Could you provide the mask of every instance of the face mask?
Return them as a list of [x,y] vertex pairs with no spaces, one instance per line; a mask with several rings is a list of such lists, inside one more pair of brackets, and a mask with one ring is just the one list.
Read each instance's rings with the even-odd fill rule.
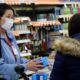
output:
[[2,26],[2,28],[6,30],[10,30],[13,25],[13,19],[7,18],[5,18],[5,22]]

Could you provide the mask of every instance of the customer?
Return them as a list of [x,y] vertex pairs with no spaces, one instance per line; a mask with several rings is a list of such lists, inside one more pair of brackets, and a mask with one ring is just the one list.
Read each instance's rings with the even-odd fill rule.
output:
[[60,40],[55,41],[53,46],[56,50],[57,51],[54,64],[53,67],[53,69],[50,76],[50,80],[80,80],[80,14],[78,13],[74,15],[73,15],[70,20],[68,25],[68,29],[69,35],[70,38],[67,38]]
[[41,62],[37,62],[34,60],[29,61],[21,57],[20,58],[20,53],[17,43],[16,45],[16,41],[13,35],[10,31],[10,30],[13,25],[14,10],[8,5],[3,3],[0,3],[0,34],[1,46],[0,46],[2,53],[1,52],[0,54],[2,54],[2,58],[0,58],[0,75],[1,75],[5,78],[6,76],[6,80],[18,80],[18,76],[16,72],[15,71],[15,67],[19,65],[21,65],[26,69],[24,70],[29,70],[36,71],[39,69],[37,68],[42,68],[43,66],[42,67]]

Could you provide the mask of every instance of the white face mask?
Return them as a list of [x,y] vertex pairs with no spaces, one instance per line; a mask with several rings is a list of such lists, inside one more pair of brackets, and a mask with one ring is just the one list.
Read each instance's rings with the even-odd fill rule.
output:
[[10,30],[13,25],[13,19],[7,18],[5,18],[5,22],[2,26],[2,28],[6,30]]

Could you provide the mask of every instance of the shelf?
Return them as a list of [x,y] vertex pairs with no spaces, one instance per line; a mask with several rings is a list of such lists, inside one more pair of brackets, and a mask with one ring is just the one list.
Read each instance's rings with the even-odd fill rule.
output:
[[58,5],[71,4],[80,4],[79,2],[66,2],[68,1],[64,2],[60,2],[59,0],[36,0],[32,1],[28,0],[22,0],[20,3],[20,0],[6,0],[6,3],[12,5],[19,5],[23,3],[23,4],[30,5],[31,3],[35,3],[37,5],[43,5],[41,4],[46,5]]
[[49,32],[49,36],[57,36],[61,34],[61,32]]
[[34,3],[38,5],[39,4],[52,4],[50,5],[56,4],[63,5],[58,1],[60,0],[20,0],[22,1],[18,0],[6,0],[6,3],[12,5],[21,5],[19,4],[24,3],[28,5],[32,3]]
[[63,4],[80,4],[80,0],[79,2],[69,2],[65,1],[67,2],[63,2]]
[[25,39],[23,40],[17,40],[17,44],[19,44],[31,42],[31,40],[29,39]]
[[46,5],[63,5],[65,3],[61,2],[57,1],[59,2],[53,2],[47,1],[49,2],[35,2],[36,5],[41,5],[39,4],[43,5],[41,4]]
[[20,56],[23,57],[27,56],[31,56],[31,53],[20,53]]
[[5,0],[6,3],[12,5],[21,5],[19,4],[23,3],[29,4],[29,1],[25,0]]
[[33,27],[40,27],[52,25],[59,25],[62,24],[58,21],[42,21],[44,22],[40,21],[33,21],[31,22]]
[[72,14],[65,15],[67,14],[63,15],[58,15],[57,18],[61,18],[72,17],[74,15]]
[[62,31],[58,31],[61,33],[68,34],[68,30],[60,30]]
[[32,33],[28,30],[25,30],[19,31],[16,30],[11,32],[15,35],[13,36],[20,36],[20,34],[29,34]]
[[12,31],[14,35],[16,32],[19,34],[30,34],[31,33],[30,30],[21,30],[23,31]]
[[18,24],[17,23],[27,22],[31,21],[29,17],[15,17],[14,22],[14,23]]
[[32,33],[28,30],[24,31],[26,30],[22,31],[18,31],[20,35],[21,34],[29,34]]

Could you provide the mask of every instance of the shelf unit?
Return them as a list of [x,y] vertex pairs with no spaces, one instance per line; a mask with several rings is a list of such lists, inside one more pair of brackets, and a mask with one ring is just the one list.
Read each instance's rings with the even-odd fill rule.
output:
[[79,13],[80,13],[80,0],[79,2],[75,1],[76,2],[67,2],[67,1],[62,3],[64,4],[63,11],[65,12],[62,12],[62,15],[58,15],[57,18],[62,24],[63,25],[65,30],[59,32],[62,32],[66,35],[68,36],[68,29],[67,31],[68,27],[68,23],[70,19],[74,14]]
[[[35,33],[33,32],[38,30],[35,30],[35,28],[38,29],[43,28],[45,25],[46,29],[48,26],[50,29],[50,26],[54,26],[56,24],[52,23],[55,21],[48,22],[50,21],[41,22],[37,22],[36,19],[36,15],[34,14],[38,13],[39,14],[41,12],[45,13],[48,12],[46,13],[53,12],[54,14],[55,10],[56,9],[52,9],[57,6],[58,7],[62,8],[66,8],[68,5],[69,7],[74,6],[74,8],[77,4],[79,7],[80,3],[80,2],[65,2],[67,3],[63,2],[50,2],[51,1],[49,0],[49,2],[39,2],[35,2],[35,6],[33,3],[28,2],[29,0],[26,2],[21,4],[16,2],[14,3],[10,3],[8,4],[12,5],[12,8],[13,6],[19,15],[20,16],[28,16],[32,19],[30,20],[34,20],[30,22],[31,26],[29,26],[30,31],[31,29],[31,34]],[[57,17],[55,13],[56,18],[59,20],[60,20],[60,21],[63,25],[64,27],[65,25],[64,26],[65,22],[67,24],[68,21],[73,14],[65,14],[67,15],[63,14],[58,14]],[[27,56],[31,56],[32,54],[31,53],[27,54],[29,53],[25,54],[27,53],[21,53],[21,54],[22,57]],[[45,54],[43,53],[47,51],[48,50],[44,51],[39,51],[36,53],[41,55],[41,56]],[[48,34],[52,36],[51,37],[53,36],[54,37],[53,35],[57,35],[55,34],[59,35],[61,34],[57,33],[52,32]],[[63,33],[67,33],[67,30],[61,30],[58,32]],[[26,32],[22,31],[24,32],[19,32],[21,33],[17,32],[20,34],[24,34],[25,33],[26,35]],[[30,72],[26,74],[30,75],[28,74],[32,74],[35,72],[31,72],[27,71]],[[49,72],[49,70],[45,70],[48,72]],[[42,72],[46,72],[44,71],[42,70]],[[32,31],[33,28],[34,31]],[[38,1],[40,0],[36,0]],[[53,1],[55,0],[51,0]],[[46,9],[47,7],[47,11]],[[48,28],[47,30],[49,30]],[[20,8],[17,8],[18,7]],[[68,19],[65,19],[66,18]]]
[[[30,43],[31,45],[32,55],[39,55],[37,54],[41,55],[39,56],[48,55],[44,53],[51,51],[49,50],[51,49],[47,48],[48,46],[47,41],[48,43],[48,36],[49,28],[53,27],[52,28],[52,29],[56,27],[57,28],[61,25],[59,21],[57,20],[56,19],[55,12],[55,8],[56,6],[61,7],[64,5],[56,2],[57,3],[53,4],[47,3],[49,4],[45,3],[47,4],[42,3],[44,4],[40,3],[41,4],[36,3],[26,4],[28,3],[23,4],[25,3],[21,4],[16,4],[11,6],[16,10],[16,12],[19,16],[20,17],[15,19],[16,24],[21,24],[19,23],[23,22],[24,19],[22,20],[19,18],[23,16],[23,17],[28,16],[31,18],[29,19],[28,20],[30,24],[31,25],[27,28],[30,29],[31,34],[33,39],[31,39]],[[48,14],[53,15],[51,16],[55,19],[49,20],[51,19],[47,19],[44,21],[43,19],[43,22],[41,18],[40,20],[36,18],[38,17],[37,16],[41,14]],[[44,38],[37,40],[38,39],[33,40],[36,32],[37,35],[38,33],[38,31],[39,30],[44,27],[44,32],[43,30],[44,35],[46,36],[43,36]],[[23,31],[22,32],[17,30],[15,31],[14,30],[14,35],[15,33],[16,32],[18,33],[18,35],[22,34],[26,33],[24,34],[29,34]],[[23,44],[28,41],[25,40],[18,40],[17,43],[22,44]],[[38,49],[42,47],[45,49]],[[36,48],[38,50],[36,53]],[[39,32],[40,33],[41,33],[43,32]],[[33,49],[34,46],[34,51]]]
[[[65,2],[67,3],[63,2],[55,1],[53,0],[52,2],[48,1],[44,2],[46,1],[39,2],[39,0],[38,1],[34,0],[37,2],[28,2],[28,1],[20,3],[18,2],[9,3],[11,2],[7,3],[9,4],[15,9],[17,14],[18,14],[19,18],[19,19],[16,20],[17,23],[19,24],[24,21],[25,21],[29,22],[28,29],[30,29],[30,31],[26,30],[28,31],[20,31],[16,30],[14,33],[16,36],[20,36],[22,34],[30,34],[31,38],[30,45],[31,43],[31,47],[35,42],[35,48],[37,47],[36,44],[46,41],[47,42],[44,44],[50,45],[46,43],[49,41],[48,40],[49,36],[49,32],[50,32],[52,31],[53,33],[55,28],[59,30],[56,30],[56,32],[60,32],[60,34],[64,32],[64,33],[68,31],[64,30],[65,31],[61,30],[59,31],[60,28],[58,27],[62,26],[61,23],[64,24],[62,23],[67,23],[70,18],[73,14],[72,13],[70,14],[64,14],[62,11],[62,10],[67,8],[69,5],[69,7],[73,7],[73,6],[75,7],[80,5],[80,3],[78,2]],[[47,18],[48,19],[43,18],[45,19],[37,19],[41,17],[38,17],[42,15],[40,14],[48,14],[45,16],[49,16],[49,14],[52,15],[53,13],[53,19],[51,19],[51,20]],[[42,37],[45,37],[42,39],[34,39],[34,37],[40,35],[39,33],[42,33],[43,32],[47,35]],[[24,17],[25,19],[25,16],[29,16],[31,18],[27,18],[28,20],[23,19],[22,21],[19,20],[21,18],[19,17]],[[24,43],[28,41],[27,40],[23,41],[25,40],[21,40],[20,42],[18,40],[18,43]],[[49,51],[46,49],[45,51],[41,50],[39,50],[39,54],[41,52],[45,53],[44,52]],[[43,30],[45,31],[40,32],[40,30],[44,29]],[[43,46],[41,45],[40,45],[41,47]],[[17,32],[17,35],[16,34]]]

